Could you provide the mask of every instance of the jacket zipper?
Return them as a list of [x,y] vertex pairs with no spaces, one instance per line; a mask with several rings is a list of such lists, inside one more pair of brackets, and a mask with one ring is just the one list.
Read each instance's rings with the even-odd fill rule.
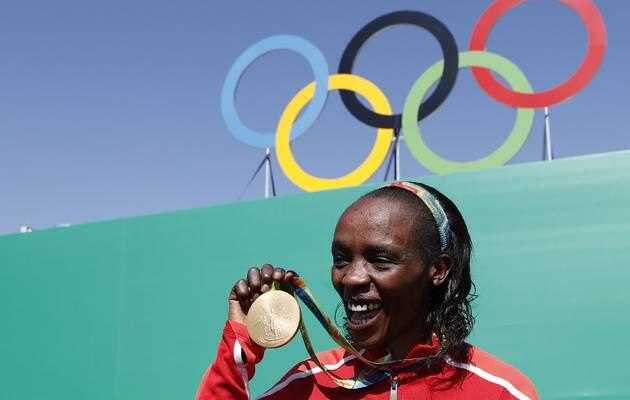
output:
[[390,386],[390,395],[389,399],[392,400],[398,400],[398,380],[397,376],[394,376],[391,381]]

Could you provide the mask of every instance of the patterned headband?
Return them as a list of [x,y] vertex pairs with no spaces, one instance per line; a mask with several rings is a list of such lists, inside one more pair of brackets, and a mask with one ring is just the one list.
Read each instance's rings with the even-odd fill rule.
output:
[[384,187],[397,187],[409,191],[418,197],[426,206],[430,211],[436,222],[440,239],[441,252],[445,252],[449,245],[450,235],[449,236],[450,228],[448,218],[439,201],[431,193],[421,186],[407,181],[396,181]]

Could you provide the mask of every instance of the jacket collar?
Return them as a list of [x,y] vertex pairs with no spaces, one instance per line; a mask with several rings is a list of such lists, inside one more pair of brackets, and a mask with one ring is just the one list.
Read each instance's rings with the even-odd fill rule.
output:
[[[422,362],[418,363],[417,359],[421,359],[429,357],[432,355],[436,354],[439,349],[441,344],[437,336],[433,333],[430,343],[423,343],[417,344],[410,350],[405,359],[400,361],[393,369],[395,371],[400,371],[400,372],[417,370],[427,366],[427,362]],[[364,356],[370,360],[378,360],[387,355],[386,349],[378,351],[365,351]]]

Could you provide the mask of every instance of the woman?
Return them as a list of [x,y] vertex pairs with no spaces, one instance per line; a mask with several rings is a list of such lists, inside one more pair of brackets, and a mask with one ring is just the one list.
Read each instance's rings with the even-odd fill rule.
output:
[[[365,382],[366,370],[373,383],[359,389],[348,389],[339,386],[310,359],[296,365],[274,386],[259,398],[268,400],[283,399],[484,399],[539,399],[531,382],[519,371],[464,341],[471,331],[473,323],[470,304],[474,297],[469,265],[472,245],[465,222],[453,202],[435,189],[426,185],[408,182],[397,182],[366,194],[344,211],[336,226],[332,246],[332,283],[344,303],[346,315],[346,330],[354,349],[362,349],[362,356],[369,359],[407,360],[394,365],[386,372],[369,368],[345,349],[337,349],[319,354],[318,358],[335,376],[353,382]],[[251,268],[246,278],[236,282],[229,296],[229,319],[225,327],[216,360],[205,375],[196,399],[248,399],[248,381],[254,376],[255,365],[262,357],[264,350],[251,341],[244,324],[249,307],[259,295],[269,290],[274,282],[291,282],[295,274],[265,264],[261,269]]]

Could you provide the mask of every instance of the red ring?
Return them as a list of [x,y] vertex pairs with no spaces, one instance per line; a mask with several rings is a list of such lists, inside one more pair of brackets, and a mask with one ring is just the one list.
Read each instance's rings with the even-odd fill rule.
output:
[[[504,86],[496,80],[488,69],[477,67],[472,67],[472,73],[480,87],[490,96],[500,102],[513,107],[534,108],[539,108],[559,103],[569,98],[585,86],[594,76],[602,62],[606,46],[606,28],[602,17],[596,6],[589,0],[559,0],[576,11],[584,22],[588,35],[588,48],[586,56],[578,69],[568,80],[557,86],[545,91],[534,93],[526,93],[516,92]],[[527,0],[497,0],[487,8],[480,18],[472,33],[469,46],[470,50],[485,50],[485,43],[490,32],[497,20],[507,11],[511,8]]]

